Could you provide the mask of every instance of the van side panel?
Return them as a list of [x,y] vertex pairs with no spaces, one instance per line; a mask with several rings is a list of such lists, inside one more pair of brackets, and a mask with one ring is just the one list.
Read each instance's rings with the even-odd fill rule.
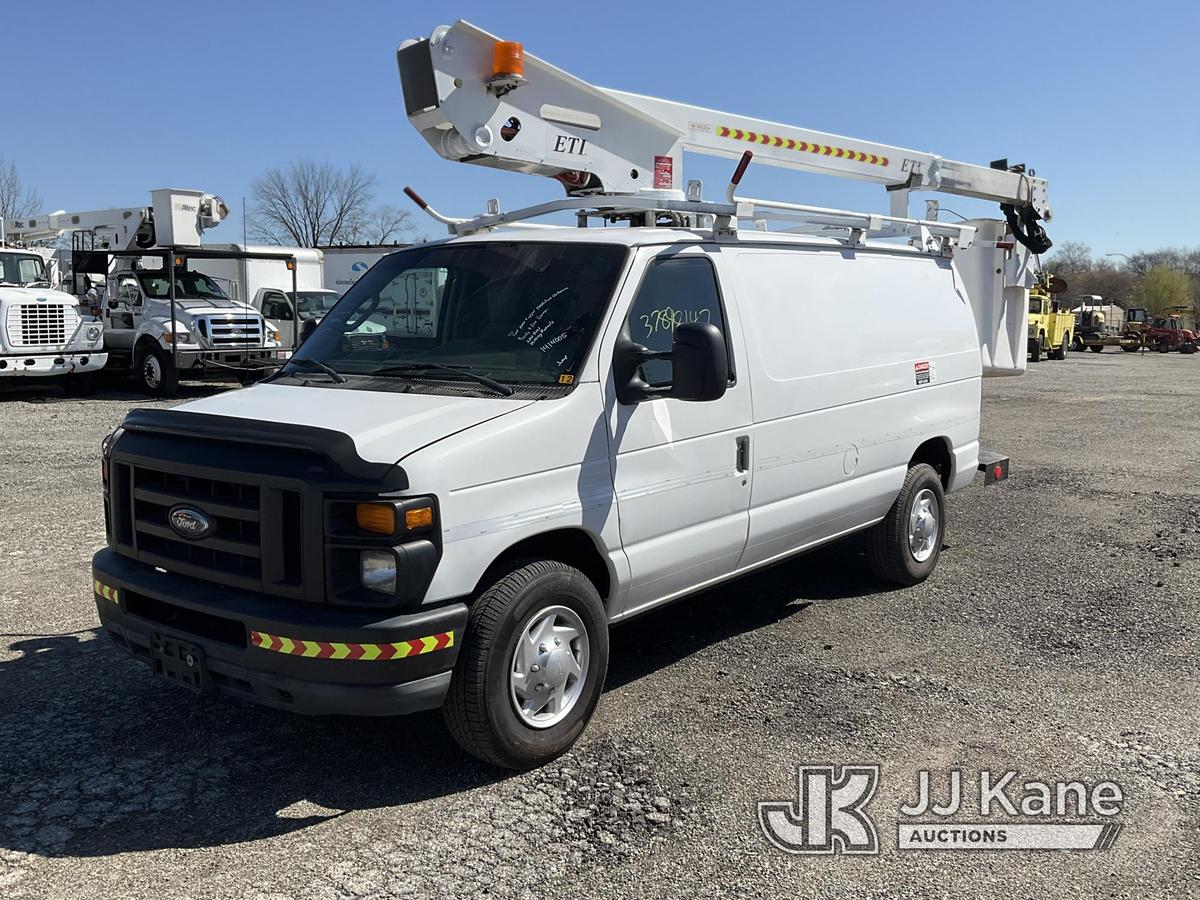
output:
[[752,386],[754,422],[751,433],[752,479],[749,541],[739,567],[751,566],[873,523],[883,517],[900,489],[909,459],[922,442],[931,437],[947,437],[956,453],[952,484],[960,481],[963,458],[977,451],[981,368],[977,334],[968,301],[955,290],[949,260],[899,253],[805,249],[753,250],[737,250],[733,267],[748,348],[747,369]]

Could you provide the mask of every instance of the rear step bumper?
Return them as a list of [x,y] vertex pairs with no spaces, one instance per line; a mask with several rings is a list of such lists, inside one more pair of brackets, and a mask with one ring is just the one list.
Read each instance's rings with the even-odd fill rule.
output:
[[1008,479],[1009,473],[1009,457],[981,449],[978,455],[978,469],[984,473],[985,477],[984,482],[985,486]]

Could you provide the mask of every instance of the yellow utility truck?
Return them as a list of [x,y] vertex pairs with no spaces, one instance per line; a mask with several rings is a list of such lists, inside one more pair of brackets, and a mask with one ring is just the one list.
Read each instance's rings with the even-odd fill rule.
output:
[[1067,283],[1061,278],[1039,275],[1036,285],[1030,289],[1028,323],[1028,351],[1031,361],[1038,362],[1044,355],[1052,359],[1065,359],[1071,342],[1071,329],[1075,320],[1074,314],[1064,309],[1058,298],[1067,290]]

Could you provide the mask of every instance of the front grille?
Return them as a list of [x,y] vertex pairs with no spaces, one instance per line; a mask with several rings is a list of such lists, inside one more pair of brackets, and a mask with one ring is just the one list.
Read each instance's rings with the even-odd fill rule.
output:
[[[162,567],[202,575],[206,571],[219,573],[225,581],[256,590],[261,589],[262,572],[260,514],[260,491],[257,486],[223,480],[179,474],[136,466],[133,470],[132,511],[134,537],[139,557]],[[184,538],[171,527],[170,511],[180,505],[200,510],[214,525],[211,535],[198,539]]]
[[76,310],[64,304],[44,303],[19,303],[9,307],[6,325],[8,340],[13,348],[62,347],[80,324],[80,318]]
[[[170,471],[132,461],[113,460],[105,506],[106,529],[113,547],[119,552],[163,569],[216,583],[292,597],[304,596],[304,504],[301,490],[255,484],[187,471]],[[200,512],[213,524],[210,533],[202,538],[184,537],[171,526],[170,512],[181,505]]]
[[225,348],[262,347],[264,340],[264,332],[262,319],[257,317],[235,316],[220,317],[216,316],[207,316],[200,319],[201,332],[211,347],[219,349]]

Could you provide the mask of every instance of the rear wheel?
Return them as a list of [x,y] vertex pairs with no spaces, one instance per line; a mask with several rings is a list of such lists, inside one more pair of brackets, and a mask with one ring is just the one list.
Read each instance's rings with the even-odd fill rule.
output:
[[1065,333],[1059,346],[1052,354],[1053,358],[1059,360],[1065,360],[1068,352],[1070,338],[1069,333]]
[[139,347],[135,359],[135,372],[141,386],[146,392],[158,397],[174,397],[178,390],[178,373],[170,354],[155,342],[145,340]]
[[1041,360],[1042,350],[1042,342],[1040,338],[1031,343],[1029,350],[1030,356],[1032,362],[1038,362]]
[[1087,349],[1086,348],[1081,337],[1077,334],[1073,337],[1072,349],[1077,352],[1081,352]]
[[1104,345],[1101,343],[1095,343],[1090,346],[1090,348],[1093,352],[1100,353],[1104,351]]
[[449,731],[464,749],[489,763],[506,768],[524,769],[544,764],[568,750],[584,730],[598,702],[608,663],[608,629],[604,607],[595,586],[577,569],[551,559],[525,562],[496,580],[473,602],[443,712]]
[[936,471],[928,464],[918,464],[909,469],[900,492],[885,518],[868,531],[868,562],[875,575],[884,581],[903,586],[915,585],[929,576],[937,565],[945,528],[944,493],[942,483]]

